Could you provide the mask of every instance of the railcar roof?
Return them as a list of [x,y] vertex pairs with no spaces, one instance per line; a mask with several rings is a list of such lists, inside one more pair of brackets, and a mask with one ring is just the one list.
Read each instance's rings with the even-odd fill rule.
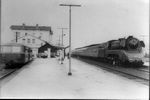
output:
[[24,46],[29,47],[29,46],[19,43],[4,43],[6,44],[2,44],[2,46]]

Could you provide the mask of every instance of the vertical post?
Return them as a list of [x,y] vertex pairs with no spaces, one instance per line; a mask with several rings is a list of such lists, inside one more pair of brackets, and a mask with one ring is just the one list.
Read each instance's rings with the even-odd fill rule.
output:
[[18,33],[16,31],[16,44],[18,40]]
[[58,43],[60,47],[60,35],[59,37],[59,43]]
[[1,52],[1,7],[2,9],[1,4],[1,0],[0,1],[0,54]]
[[49,44],[51,41],[51,34],[50,36],[51,32],[49,31],[50,32],[49,35]]
[[62,47],[63,45],[63,28],[62,30]]
[[64,31],[62,30],[67,29],[69,28],[59,28],[57,29],[61,29],[61,44],[63,47],[63,40],[64,32],[63,34]]
[[71,70],[71,6],[69,6],[69,70],[68,75],[72,75]]
[[60,6],[68,6],[69,8],[69,70],[68,75],[72,75],[71,70],[71,7],[80,7],[82,5],[78,5],[66,4],[60,4]]

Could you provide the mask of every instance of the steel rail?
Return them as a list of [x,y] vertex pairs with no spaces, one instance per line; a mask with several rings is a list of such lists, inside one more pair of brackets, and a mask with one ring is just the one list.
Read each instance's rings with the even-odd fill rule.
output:
[[17,70],[18,69],[13,69],[9,70],[5,69],[8,71],[2,72],[2,74],[0,74],[0,80],[1,80],[11,74]]
[[[101,66],[101,68],[103,68],[107,70],[109,69],[110,70],[118,72],[121,74],[123,74],[134,77],[135,78],[140,79],[144,81],[146,81],[146,83],[149,83],[149,78],[145,78],[140,76],[129,73],[124,71],[118,70],[113,66],[112,65],[101,62],[95,61],[90,59],[80,58],[82,57],[78,58],[76,59],[78,59],[86,62],[92,64],[99,66],[97,67]],[[118,66],[117,68],[119,68]],[[148,74],[150,73],[146,73]],[[121,66],[120,65],[120,67],[121,67]],[[148,75],[148,76],[149,76],[150,75]],[[128,76],[128,78],[129,78],[129,77]]]

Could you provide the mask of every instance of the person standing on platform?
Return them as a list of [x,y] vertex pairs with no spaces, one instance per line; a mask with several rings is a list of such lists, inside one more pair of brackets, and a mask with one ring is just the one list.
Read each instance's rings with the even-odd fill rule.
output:
[[70,59],[69,54],[68,52],[67,55],[68,59]]
[[66,52],[64,48],[63,52],[64,50],[64,60],[66,56]]
[[58,50],[58,60],[60,63],[61,55],[61,50]]
[[64,58],[64,50],[61,50],[60,53],[60,63],[63,64]]

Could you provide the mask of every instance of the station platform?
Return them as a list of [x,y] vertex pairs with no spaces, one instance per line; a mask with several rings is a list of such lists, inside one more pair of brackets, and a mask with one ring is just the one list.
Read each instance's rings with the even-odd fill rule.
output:
[[149,97],[149,86],[145,85],[139,83],[121,76],[114,74],[102,69],[78,60],[72,58],[72,76],[68,76],[69,64],[67,57],[64,62],[64,64],[60,64],[58,60],[55,58],[48,58],[44,59],[40,58],[38,58],[23,67],[0,82],[0,98],[21,98],[29,99],[27,98],[33,99],[31,98],[38,99],[148,99]]

